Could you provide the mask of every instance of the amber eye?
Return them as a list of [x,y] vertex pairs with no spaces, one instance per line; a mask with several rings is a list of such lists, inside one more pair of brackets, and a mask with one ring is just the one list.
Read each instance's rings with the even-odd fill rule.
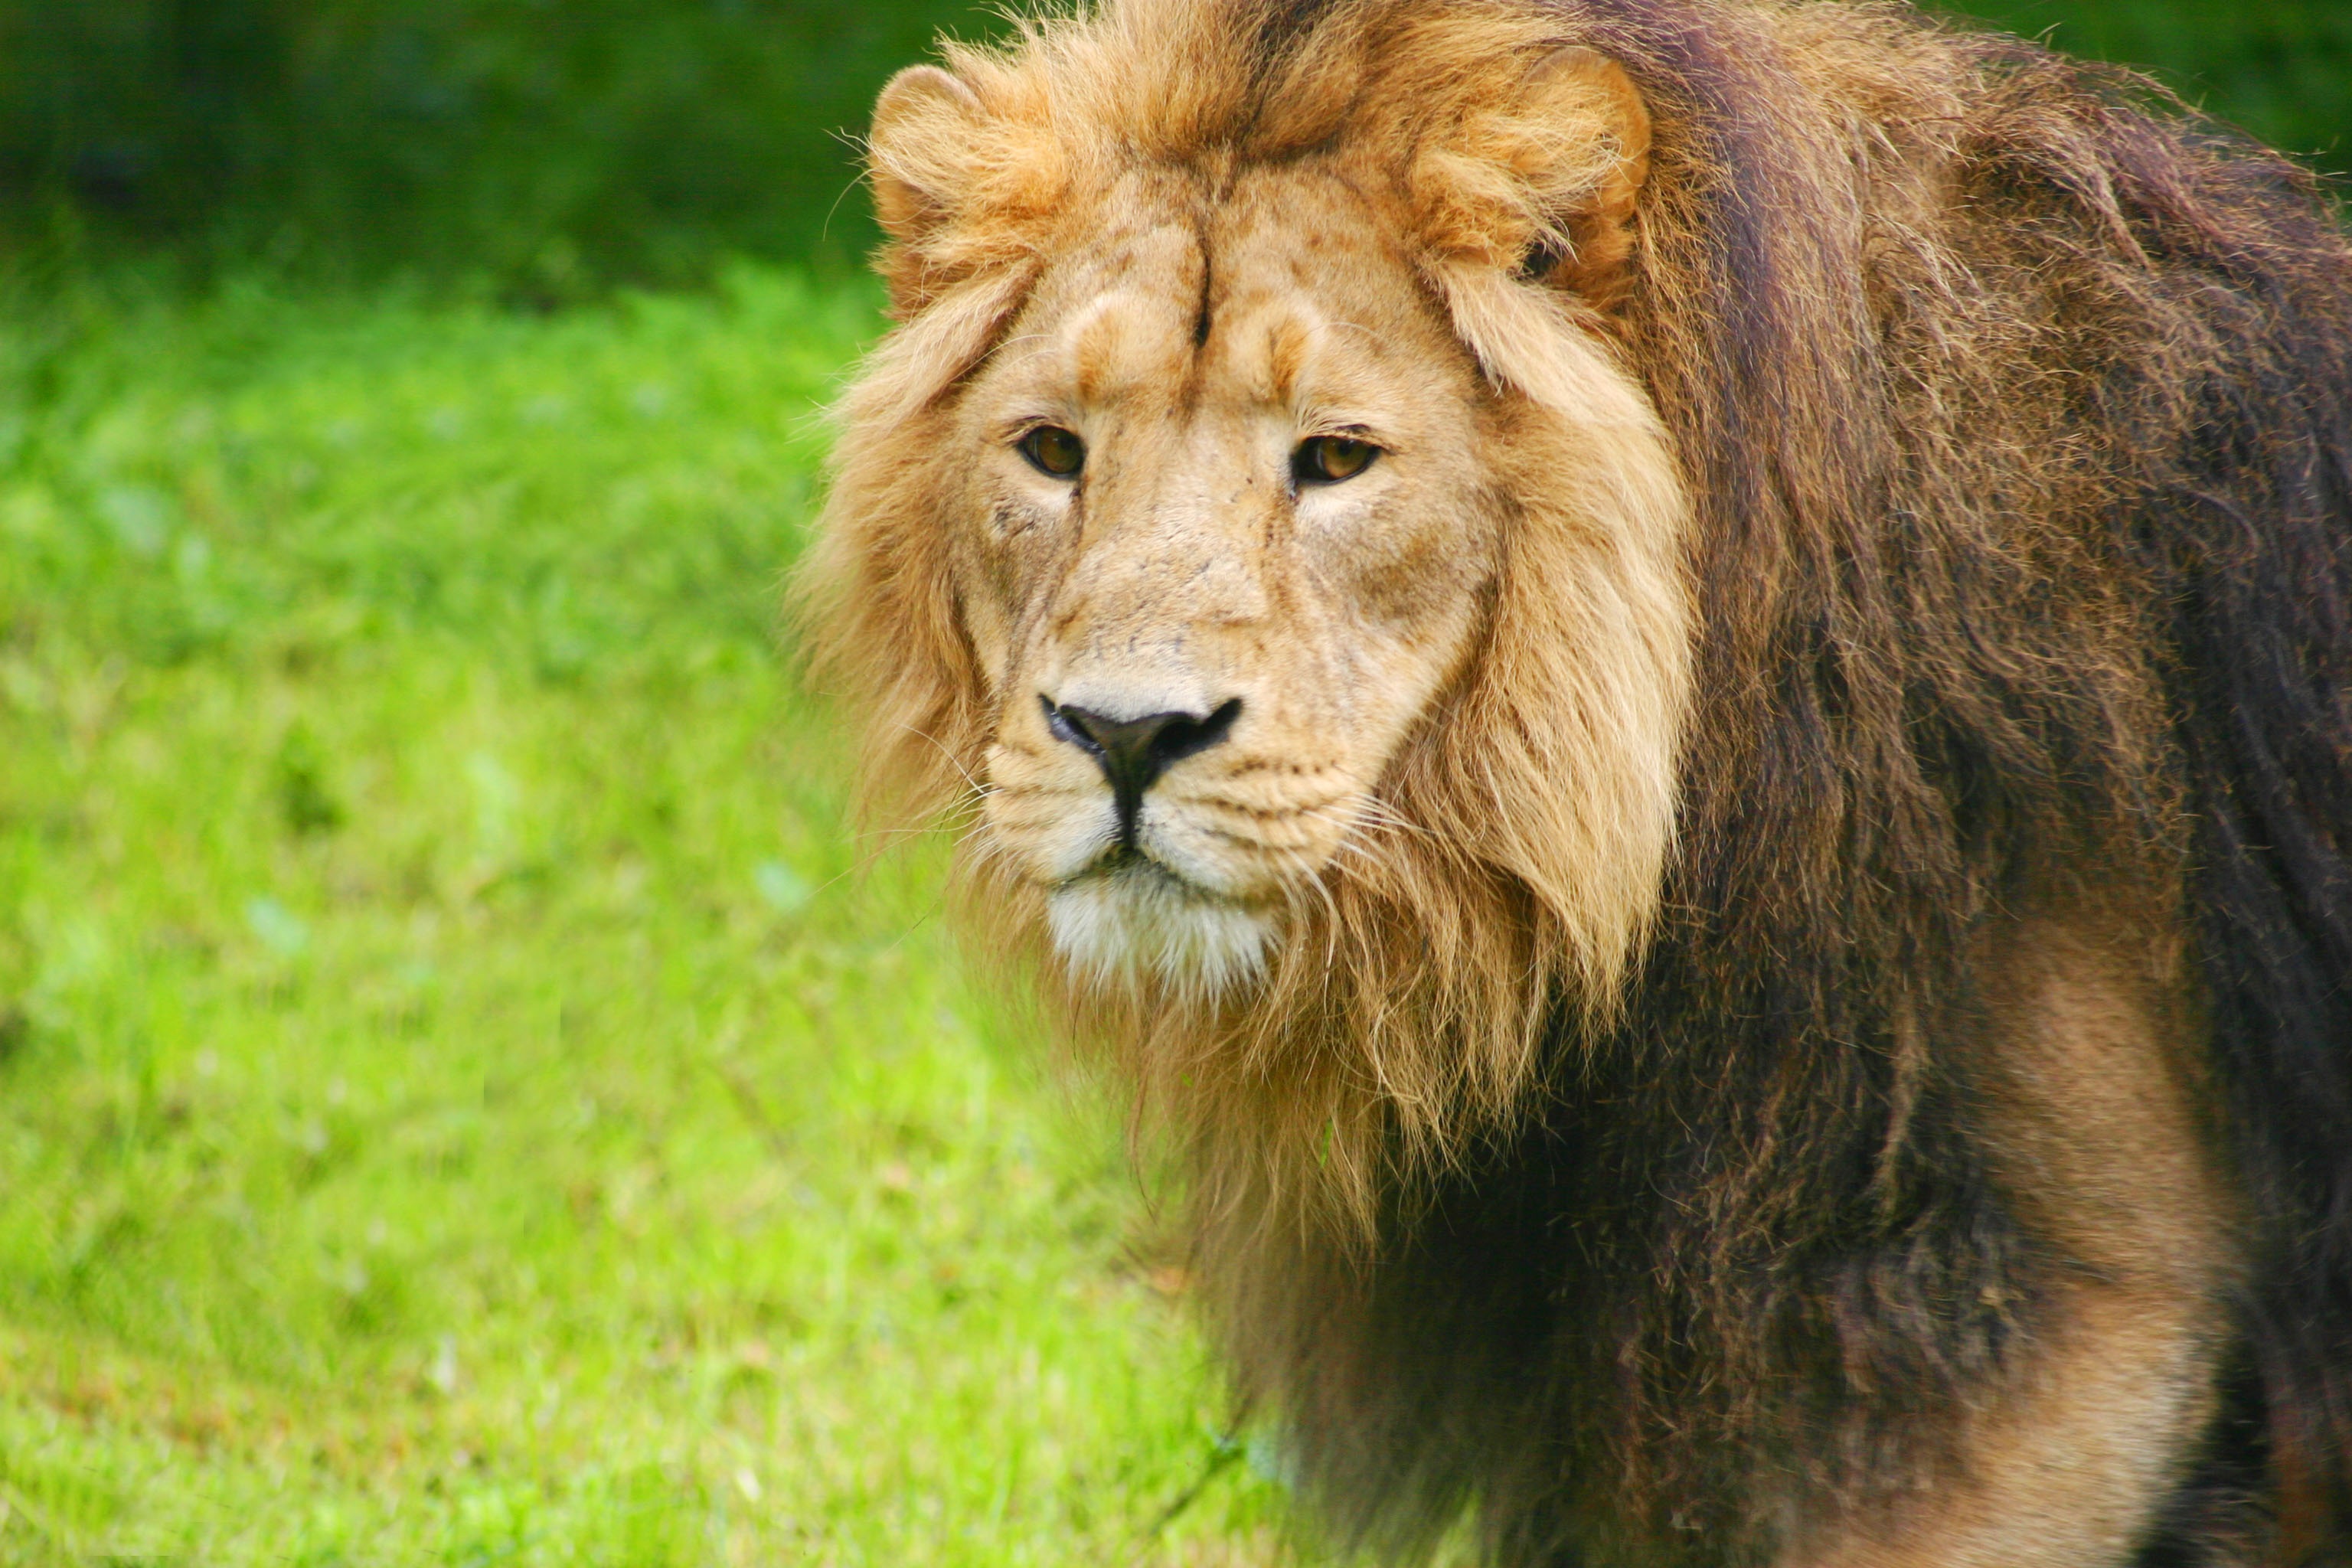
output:
[[1366,469],[1381,449],[1369,443],[1349,437],[1328,436],[1313,437],[1302,443],[1294,454],[1293,468],[1294,477],[1303,482],[1333,482],[1349,479]]
[[1071,478],[1079,471],[1085,461],[1085,445],[1074,432],[1057,426],[1041,426],[1029,430],[1019,442],[1019,448],[1026,459],[1040,471],[1055,478]]

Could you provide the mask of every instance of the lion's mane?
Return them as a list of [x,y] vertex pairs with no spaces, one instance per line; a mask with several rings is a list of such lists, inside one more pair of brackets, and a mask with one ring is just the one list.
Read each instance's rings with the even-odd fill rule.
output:
[[[1969,1083],[1938,1042],[1965,1028],[1971,931],[2048,887],[2136,881],[2189,932],[2256,1231],[2240,1450],[2214,1463],[2262,1470],[2290,1544],[2352,1526],[2352,259],[2306,175],[2126,76],[1891,8],[1660,0],[1222,0],[1176,10],[1138,3],[1033,26],[1015,54],[961,50],[957,68],[1001,103],[1036,99],[1060,162],[1007,150],[996,226],[885,258],[900,300],[922,310],[852,404],[833,529],[814,568],[831,668],[871,715],[881,773],[945,802],[975,767],[983,706],[936,563],[865,520],[920,513],[891,443],[981,354],[1037,265],[1055,181],[1105,144],[1178,160],[1268,157],[1347,131],[1401,139],[1470,121],[1530,34],[1596,47],[1638,83],[1654,123],[1630,283],[1602,321],[1664,418],[1696,510],[1687,580],[1700,630],[1674,855],[1656,919],[1624,972],[1584,963],[1485,823],[1549,821],[1544,706],[1473,684],[1399,763],[1376,875],[1344,860],[1265,986],[1218,1013],[1070,1000],[1082,1023],[1126,1041],[1139,1079],[1191,1141],[1200,1273],[1244,1386],[1284,1412],[1304,1480],[1362,1532],[1410,1539],[1475,1494],[1506,1554],[1542,1549],[1564,1473],[1601,1476],[1669,1522],[1748,1540],[1736,1476],[1803,1454],[1838,1489],[1898,1467],[1889,1412],[1960,1400],[2033,1325],[2051,1265],[1990,1177]],[[1474,779],[1449,768],[1446,727],[1497,723],[1524,732]],[[1524,659],[1486,680],[1549,679]]]

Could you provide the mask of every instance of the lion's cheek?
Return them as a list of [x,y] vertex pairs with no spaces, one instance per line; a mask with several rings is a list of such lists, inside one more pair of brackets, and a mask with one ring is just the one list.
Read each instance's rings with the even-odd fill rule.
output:
[[1002,697],[1019,675],[1021,626],[1034,619],[1033,606],[1044,596],[1061,519],[1039,515],[1034,509],[982,495],[960,509],[981,521],[951,547],[954,606],[960,627],[983,673],[989,693]]
[[1492,606],[1499,563],[1499,525],[1485,508],[1462,498],[1476,494],[1474,476],[1440,474],[1368,514],[1301,531],[1300,546],[1308,555],[1305,575],[1328,585],[1322,639],[1342,683],[1332,695],[1346,711],[1332,715],[1341,732],[1382,755],[1350,757],[1362,775],[1378,777],[1387,752],[1459,673]]
[[1312,577],[1332,585],[1331,597],[1351,619],[1380,630],[1389,637],[1423,645],[1457,633],[1495,572],[1495,530],[1490,521],[1440,497],[1424,500],[1415,496],[1382,511],[1405,511],[1406,517],[1380,516],[1337,520],[1299,536]]
[[999,603],[984,595],[960,595],[957,605],[959,623],[971,648],[988,694],[1002,694],[1013,672],[1011,619]]

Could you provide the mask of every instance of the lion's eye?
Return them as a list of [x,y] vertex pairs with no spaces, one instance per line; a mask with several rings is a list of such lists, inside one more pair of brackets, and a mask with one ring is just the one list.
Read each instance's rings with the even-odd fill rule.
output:
[[1300,444],[1293,458],[1293,476],[1304,482],[1333,482],[1351,478],[1367,468],[1381,449],[1367,442],[1341,437],[1315,437]]
[[1049,426],[1040,426],[1030,430],[1020,440],[1019,448],[1026,459],[1040,471],[1055,478],[1069,478],[1077,474],[1085,461],[1085,447],[1081,438],[1068,429]]

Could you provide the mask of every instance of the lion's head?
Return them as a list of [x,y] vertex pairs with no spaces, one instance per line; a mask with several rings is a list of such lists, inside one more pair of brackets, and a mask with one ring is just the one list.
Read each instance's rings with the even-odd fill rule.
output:
[[1011,51],[961,50],[897,78],[877,109],[871,160],[898,328],[849,401],[836,485],[814,571],[833,666],[857,687],[881,780],[933,804],[973,796],[964,843],[996,922],[1040,931],[1078,1010],[1144,1037],[1146,1078],[1193,1096],[1229,1090],[1315,1129],[1316,1159],[1367,1176],[1384,1132],[1444,1142],[1449,1115],[1516,1090],[1551,998],[1569,989],[1602,1009],[1652,919],[1674,836],[1675,757],[1691,685],[1683,490],[1658,418],[1612,335],[1648,151],[1648,114],[1622,72],[1597,54],[1499,12],[1365,19],[1264,77],[1244,13],[1139,0],[1085,18],[1036,24]]

